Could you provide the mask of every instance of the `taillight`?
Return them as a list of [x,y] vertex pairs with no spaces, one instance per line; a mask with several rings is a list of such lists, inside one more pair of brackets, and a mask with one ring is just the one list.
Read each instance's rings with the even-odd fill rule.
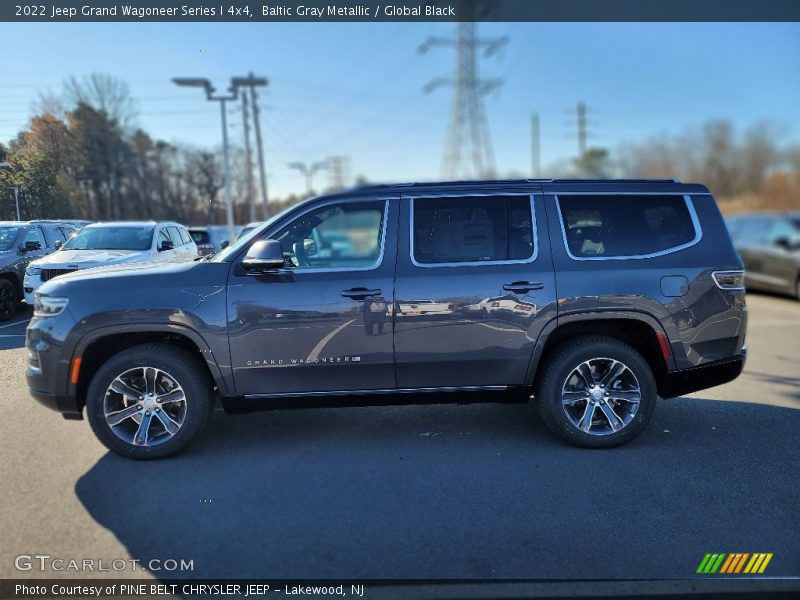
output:
[[719,288],[726,290],[744,290],[744,270],[732,270],[730,271],[717,271],[712,273],[712,277]]

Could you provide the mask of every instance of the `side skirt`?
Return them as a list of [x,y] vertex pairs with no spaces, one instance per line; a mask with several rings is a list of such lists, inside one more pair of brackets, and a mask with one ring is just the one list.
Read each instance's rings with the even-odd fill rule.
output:
[[472,386],[460,387],[405,389],[355,390],[269,394],[263,394],[222,398],[221,403],[225,412],[233,414],[269,410],[344,407],[441,404],[504,403],[524,403],[528,401],[532,392],[529,388],[521,386]]

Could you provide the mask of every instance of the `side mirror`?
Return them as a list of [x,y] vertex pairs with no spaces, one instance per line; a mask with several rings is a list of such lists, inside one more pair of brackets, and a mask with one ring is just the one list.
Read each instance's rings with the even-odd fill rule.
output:
[[223,240],[220,245],[221,249],[224,249],[228,247],[230,243],[228,240]]
[[160,252],[171,250],[175,248],[174,242],[170,240],[165,240],[160,243],[158,250]]
[[54,248],[57,250],[59,250],[63,244],[62,240],[56,240],[54,243]]
[[253,273],[259,273],[267,271],[281,269],[284,265],[284,258],[281,244],[277,240],[260,240],[251,245],[241,263],[244,269]]
[[28,240],[20,248],[21,252],[26,252],[35,251],[41,249],[41,245],[39,241],[32,240]]

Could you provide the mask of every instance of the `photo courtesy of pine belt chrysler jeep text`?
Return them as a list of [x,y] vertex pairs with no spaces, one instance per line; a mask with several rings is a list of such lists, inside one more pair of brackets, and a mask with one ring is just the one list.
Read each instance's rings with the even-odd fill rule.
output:
[[521,180],[369,186],[312,199],[279,214],[218,253],[192,262],[132,265],[80,271],[47,281],[37,290],[27,340],[27,385],[35,399],[75,420],[86,414],[95,434],[110,450],[132,458],[160,458],[182,449],[199,433],[217,399],[228,412],[285,407],[389,403],[526,401],[532,398],[549,428],[566,440],[582,447],[610,447],[634,439],[651,420],[657,397],[669,398],[728,382],[740,375],[745,359],[746,310],[742,266],[713,197],[703,185],[664,181]]

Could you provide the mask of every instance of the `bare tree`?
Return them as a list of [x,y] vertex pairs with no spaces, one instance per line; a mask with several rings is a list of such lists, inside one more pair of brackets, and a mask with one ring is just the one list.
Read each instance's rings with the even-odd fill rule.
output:
[[69,106],[76,106],[81,103],[88,105],[96,110],[105,112],[109,118],[117,122],[123,130],[128,131],[133,127],[138,116],[138,104],[131,94],[127,83],[112,76],[103,74],[94,73],[80,78],[72,75],[64,83],[64,94],[66,102]]

